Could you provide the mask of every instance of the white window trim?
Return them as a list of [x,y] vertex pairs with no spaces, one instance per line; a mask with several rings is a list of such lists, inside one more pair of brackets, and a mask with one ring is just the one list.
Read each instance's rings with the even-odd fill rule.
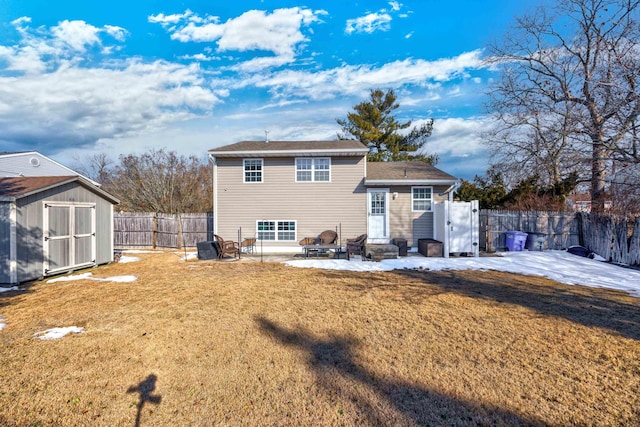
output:
[[[294,174],[295,174],[294,178],[296,183],[330,183],[332,178],[332,161],[331,157],[296,157],[294,160]],[[321,159],[328,160],[329,166],[328,173],[329,171],[329,179],[326,181],[319,181],[315,180],[315,160],[319,160]],[[311,181],[302,181],[298,180],[298,171],[297,164],[298,160],[312,160],[311,166],[312,164],[311,173]]]
[[[271,240],[263,240],[266,242],[297,242],[298,240],[297,234],[298,230],[297,220],[290,219],[286,220],[280,219],[281,220],[265,219],[256,220],[255,236],[259,241],[259,234],[261,231],[257,229],[260,222],[275,222],[275,228],[273,232],[275,233],[275,239]],[[278,222],[286,222],[290,223],[290,222],[294,223],[295,228],[294,230],[294,236],[292,240],[282,240],[278,239]]]
[[[411,206],[412,212],[431,212],[433,211],[434,201],[434,196],[433,187],[431,186],[412,186],[411,189]],[[414,209],[414,189],[430,189],[431,195],[430,202],[430,209],[426,210],[418,210]],[[423,199],[417,199],[420,200],[425,200]]]
[[[242,169],[243,183],[254,184],[260,184],[264,182],[265,178],[265,174],[264,159],[260,158],[245,158],[247,159],[243,159],[243,165]],[[255,160],[259,160],[261,164],[261,180],[259,181],[247,181],[246,178],[246,162],[249,161],[257,161]]]

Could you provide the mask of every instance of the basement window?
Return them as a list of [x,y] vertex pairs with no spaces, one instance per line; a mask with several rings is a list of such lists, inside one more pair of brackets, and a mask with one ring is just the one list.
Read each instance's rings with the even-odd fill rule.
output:
[[283,220],[279,221],[271,220],[261,220],[257,221],[256,234],[258,240],[273,241],[296,241],[296,220]]

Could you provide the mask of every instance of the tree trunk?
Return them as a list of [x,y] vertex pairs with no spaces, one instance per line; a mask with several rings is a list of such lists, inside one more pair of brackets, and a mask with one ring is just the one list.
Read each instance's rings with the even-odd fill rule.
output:
[[592,166],[591,189],[591,212],[603,213],[605,209],[605,201],[606,195],[605,191],[606,175],[605,149],[603,144],[599,141],[594,141],[592,151]]

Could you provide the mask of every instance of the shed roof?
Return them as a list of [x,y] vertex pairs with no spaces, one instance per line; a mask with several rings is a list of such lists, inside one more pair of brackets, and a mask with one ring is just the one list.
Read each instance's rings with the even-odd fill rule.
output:
[[369,151],[367,147],[357,140],[322,140],[320,141],[244,141],[208,150],[210,154],[217,157],[265,156],[263,157],[287,156],[310,155],[326,155],[337,156],[366,155]]
[[365,183],[367,185],[449,185],[457,182],[457,178],[437,168],[430,164],[418,161],[402,161],[400,162],[367,162],[367,171]]
[[34,177],[0,177],[0,201],[14,201],[45,190],[63,185],[68,183],[77,182],[84,187],[100,195],[111,202],[116,204],[120,201],[110,194],[96,186],[79,176],[38,176]]

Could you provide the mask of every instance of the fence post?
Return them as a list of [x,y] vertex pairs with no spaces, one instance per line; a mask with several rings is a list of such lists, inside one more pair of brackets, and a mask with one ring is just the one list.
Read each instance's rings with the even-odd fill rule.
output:
[[184,245],[183,244],[183,234],[182,217],[180,213],[177,214],[178,227],[178,231],[177,240],[178,249],[182,249]]
[[157,239],[158,219],[158,213],[154,212],[152,224],[152,248],[155,250],[157,247]]

